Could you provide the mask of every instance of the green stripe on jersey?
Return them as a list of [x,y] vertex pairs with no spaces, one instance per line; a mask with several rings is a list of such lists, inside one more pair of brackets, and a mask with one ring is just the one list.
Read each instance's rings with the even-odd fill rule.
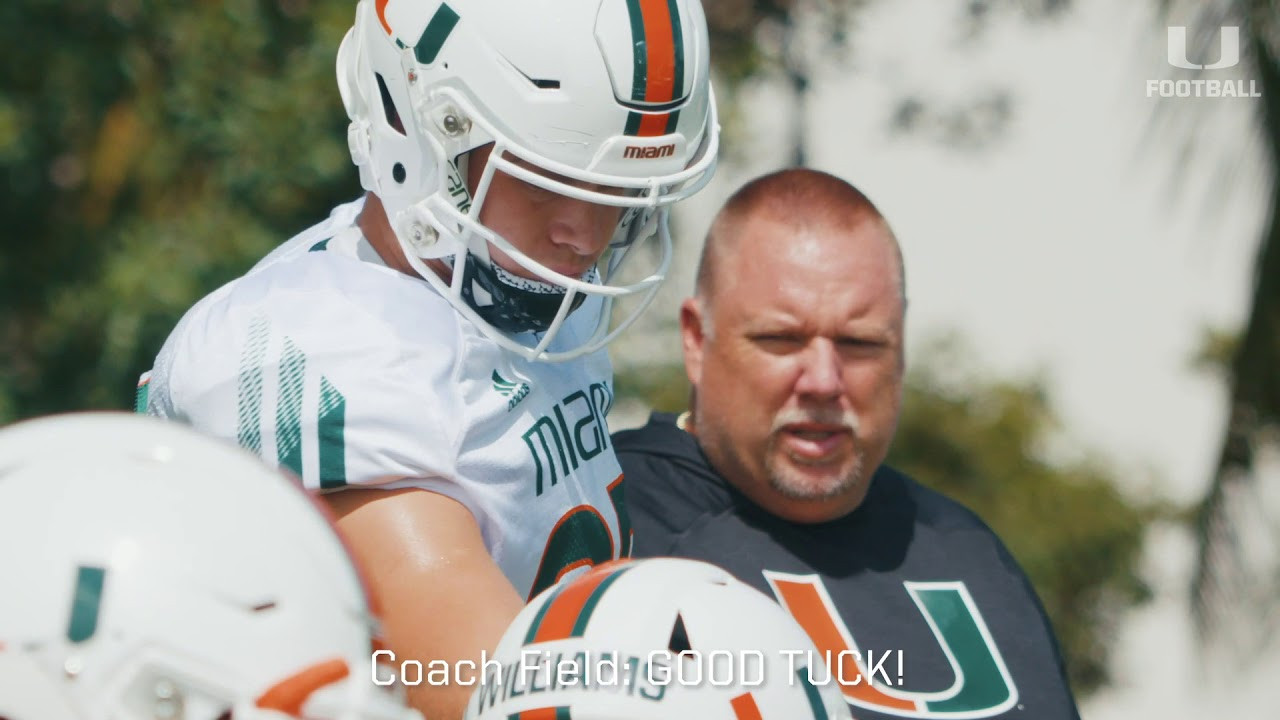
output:
[[256,453],[261,452],[261,413],[263,394],[263,373],[262,366],[266,351],[268,335],[268,323],[264,317],[254,317],[250,327],[248,341],[242,354],[237,385],[237,409],[238,413],[237,440],[240,445]]
[[284,343],[284,350],[279,369],[279,396],[276,421],[276,431],[277,455],[279,464],[301,477],[302,473],[301,416],[304,378],[305,374],[305,357],[287,337]]
[[346,486],[345,455],[345,396],[332,385],[325,376],[321,376],[320,381],[321,391],[319,408],[318,431],[319,444],[320,488],[325,489]]

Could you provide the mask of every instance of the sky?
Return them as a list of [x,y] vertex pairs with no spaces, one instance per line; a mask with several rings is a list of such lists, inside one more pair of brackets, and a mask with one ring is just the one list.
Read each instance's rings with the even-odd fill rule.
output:
[[[810,165],[842,176],[862,189],[883,211],[902,243],[908,278],[908,364],[940,333],[955,333],[967,343],[975,366],[994,377],[1034,375],[1043,378],[1064,427],[1057,442],[1063,452],[1098,454],[1117,469],[1126,493],[1189,504],[1203,497],[1220,448],[1227,399],[1222,379],[1191,366],[1206,327],[1237,331],[1245,320],[1260,229],[1265,217],[1261,146],[1248,129],[1258,100],[1243,98],[1147,98],[1146,80],[1179,77],[1166,60],[1166,25],[1147,3],[1077,0],[1071,12],[1049,23],[1000,18],[980,43],[963,43],[956,1],[899,0],[872,4],[850,36],[853,49],[846,58],[828,54],[817,66],[806,121]],[[1085,720],[1131,717],[1193,717],[1224,707],[1210,691],[1167,692],[1166,687],[1203,685],[1184,600],[1195,552],[1188,534],[1166,527],[1153,533],[1144,566],[1158,599],[1126,622],[1115,656],[1116,686],[1085,705]],[[713,183],[675,216],[684,241],[672,284],[646,321],[674,317],[675,302],[689,294],[700,239],[717,207],[745,180],[787,163],[788,97],[775,83],[759,83],[742,93],[746,153],[723,165]],[[942,102],[961,102],[991,88],[1007,88],[1012,99],[1009,123],[985,148],[969,148],[920,133],[894,133],[889,123],[894,100],[911,93]],[[1245,690],[1237,718],[1259,711]],[[674,335],[662,343],[679,348]],[[1251,686],[1263,694],[1266,680]]]

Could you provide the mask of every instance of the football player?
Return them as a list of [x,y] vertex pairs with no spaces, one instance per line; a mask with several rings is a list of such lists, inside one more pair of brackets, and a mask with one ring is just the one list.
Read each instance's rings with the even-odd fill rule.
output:
[[803,630],[779,605],[715,565],[687,559],[664,558],[607,563],[544,593],[523,610],[504,635],[484,683],[477,687],[467,708],[467,720],[547,719],[555,720],[664,720],[672,718],[707,720],[849,720],[849,711],[825,662]]
[[240,449],[173,424],[123,413],[85,413],[37,419],[0,429],[0,627],[0,717],[9,720],[281,720],[300,716],[316,720],[421,720],[420,715],[372,683],[370,671],[375,623],[359,575],[318,503],[288,479]]
[[[400,660],[457,662],[491,649],[524,602],[568,572],[628,554],[631,534],[621,499],[621,475],[604,421],[613,397],[611,366],[603,347],[640,312],[659,286],[670,260],[667,208],[705,184],[715,165],[718,131],[709,80],[707,28],[698,0],[526,0],[363,0],[338,53],[338,84],[350,121],[348,141],[366,195],[278,248],[246,275],[211,294],[190,310],[171,334],[139,394],[145,410],[232,440],[293,471],[325,495],[384,604],[389,644]],[[469,688],[424,684],[410,690],[410,700],[431,718],[460,717]]]

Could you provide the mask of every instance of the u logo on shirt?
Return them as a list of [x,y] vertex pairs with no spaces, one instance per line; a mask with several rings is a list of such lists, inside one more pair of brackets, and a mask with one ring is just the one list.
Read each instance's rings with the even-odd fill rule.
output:
[[[838,677],[845,699],[854,706],[900,717],[959,720],[990,717],[1004,712],[1017,704],[1018,692],[1007,667],[977,607],[962,580],[939,582],[904,582],[904,587],[918,607],[952,666],[955,680],[949,688],[933,692],[913,692],[872,684],[871,676],[859,661],[854,672],[848,672],[848,665],[841,664],[842,676]],[[763,574],[781,604],[792,614],[814,642],[818,650],[833,658],[842,652],[860,653],[857,642],[841,618],[820,577],[816,575],[796,575],[764,570]]]

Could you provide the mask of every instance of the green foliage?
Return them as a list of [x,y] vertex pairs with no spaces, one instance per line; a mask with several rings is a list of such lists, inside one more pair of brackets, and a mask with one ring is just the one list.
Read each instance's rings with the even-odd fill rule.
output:
[[273,245],[319,219],[336,202],[354,197],[360,188],[345,147],[345,121],[332,72],[337,44],[355,12],[346,0],[227,0],[215,3],[173,3],[154,0],[19,0],[0,9],[0,168],[7,190],[0,198],[8,239],[0,259],[0,334],[6,350],[0,362],[0,421],[73,408],[127,408],[133,381],[147,367],[177,318],[195,299],[242,272]]
[[[1056,425],[1046,392],[1036,382],[984,380],[965,369],[973,362],[964,352],[946,343],[937,343],[907,378],[900,426],[887,462],[972,509],[997,532],[1029,575],[1058,635],[1075,692],[1086,695],[1107,681],[1106,660],[1121,612],[1147,599],[1150,593],[1137,574],[1144,529],[1152,519],[1167,515],[1166,509],[1138,504],[1120,494],[1113,475],[1098,461],[1050,462],[1043,451]],[[682,365],[668,365],[616,376],[618,398],[639,397],[656,409],[677,413],[687,407],[688,386]]]

